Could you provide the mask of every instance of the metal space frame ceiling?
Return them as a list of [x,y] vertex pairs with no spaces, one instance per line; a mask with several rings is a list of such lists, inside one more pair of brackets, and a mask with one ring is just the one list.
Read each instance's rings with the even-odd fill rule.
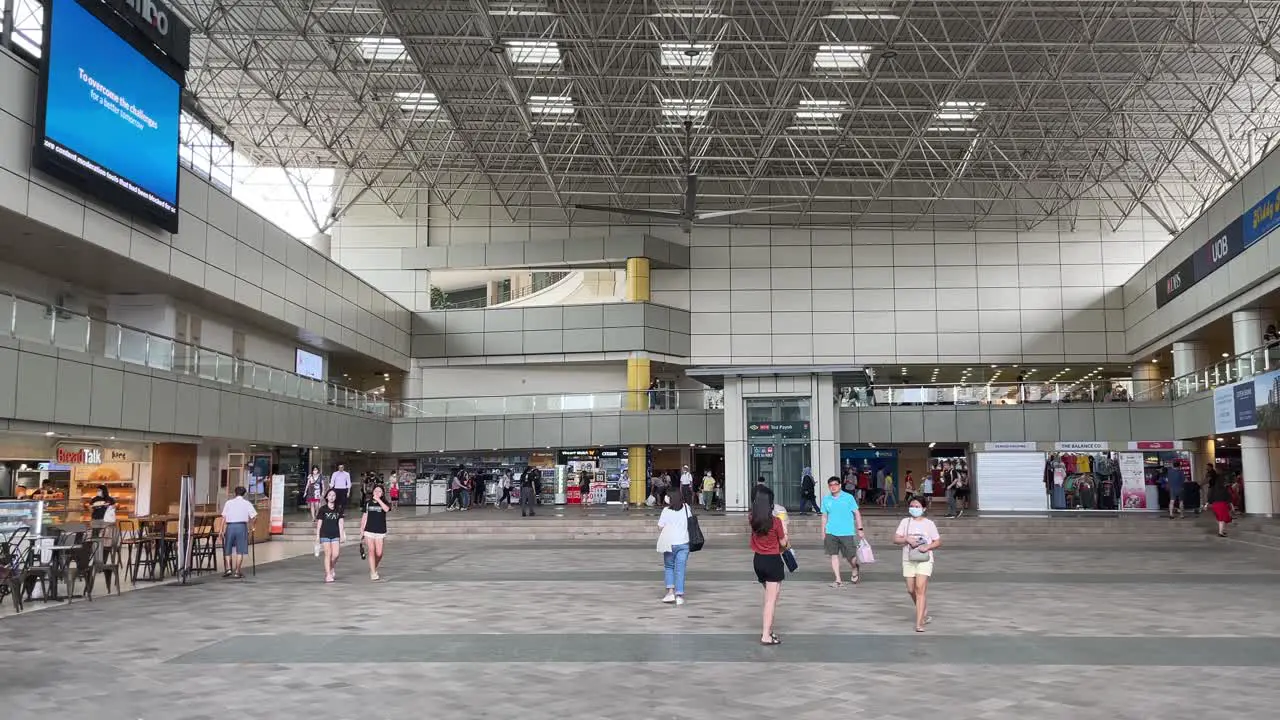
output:
[[576,202],[674,210],[681,200],[687,120],[700,212],[773,204],[769,217],[737,216],[736,220],[818,226],[1035,229],[1049,218],[1060,227],[1119,227],[1137,211],[1173,233],[1270,149],[1280,128],[1280,56],[1275,47],[1280,1],[1027,0],[862,2],[799,0],[173,0],[195,31],[189,86],[202,112],[259,162],[296,167],[336,167],[346,190],[335,214],[374,198],[403,213],[426,187],[454,217],[473,204],[496,205],[513,220],[554,223],[609,221],[608,215],[575,209]]

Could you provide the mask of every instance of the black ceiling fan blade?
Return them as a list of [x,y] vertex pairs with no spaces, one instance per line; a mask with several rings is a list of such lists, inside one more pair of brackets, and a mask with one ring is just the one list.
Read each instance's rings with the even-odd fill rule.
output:
[[709,211],[695,215],[695,220],[703,220],[749,213],[760,213],[775,209],[800,206],[802,203],[785,203],[781,204],[716,211]]
[[667,220],[678,220],[682,219],[682,215],[676,212],[655,210],[626,208],[610,206],[583,204],[576,204],[573,206],[577,209],[610,213],[637,216],[660,218]]
[[696,216],[697,192],[698,179],[696,174],[690,172],[686,176],[686,182],[684,202],[682,217],[688,220],[693,220]]

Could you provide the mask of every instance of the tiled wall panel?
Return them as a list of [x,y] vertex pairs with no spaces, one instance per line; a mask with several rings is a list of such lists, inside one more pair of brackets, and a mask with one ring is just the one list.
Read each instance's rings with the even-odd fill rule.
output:
[[[296,444],[384,452],[392,443],[391,422],[365,414],[290,399],[57,348],[0,338],[0,429],[19,423],[23,429],[76,434],[77,427],[165,436],[214,437],[276,445]],[[458,443],[470,447],[471,440]]]
[[[0,196],[0,206],[169,275],[181,281],[319,335],[333,343],[397,367],[408,368],[410,311],[296,238],[290,237],[209,183],[183,169],[180,173],[180,203],[179,234],[170,234],[122,214],[31,168],[36,71],[11,55],[0,53]],[[300,293],[307,278],[334,292],[331,301]],[[302,322],[304,309],[315,314],[315,322]]]

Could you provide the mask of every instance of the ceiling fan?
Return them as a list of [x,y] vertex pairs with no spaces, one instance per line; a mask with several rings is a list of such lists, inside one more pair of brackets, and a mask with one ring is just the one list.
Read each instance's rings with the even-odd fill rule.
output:
[[579,209],[650,218],[655,218],[678,222],[685,233],[689,233],[695,223],[705,220],[799,205],[799,203],[791,203],[716,211],[697,212],[697,193],[698,175],[692,170],[691,153],[691,139],[693,124],[692,120],[685,120],[683,124],[685,135],[682,162],[685,175],[684,199],[683,208],[679,211],[669,211],[586,204],[575,204],[575,208]]

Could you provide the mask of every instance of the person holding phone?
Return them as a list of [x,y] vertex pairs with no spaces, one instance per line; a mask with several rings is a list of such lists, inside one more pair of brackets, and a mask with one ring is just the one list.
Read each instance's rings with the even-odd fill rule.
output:
[[378,569],[383,557],[383,545],[387,532],[387,514],[391,509],[385,498],[383,485],[377,484],[372,487],[370,498],[364,507],[361,519],[361,536],[366,548],[366,554],[370,571],[370,580],[375,581],[380,580]]

